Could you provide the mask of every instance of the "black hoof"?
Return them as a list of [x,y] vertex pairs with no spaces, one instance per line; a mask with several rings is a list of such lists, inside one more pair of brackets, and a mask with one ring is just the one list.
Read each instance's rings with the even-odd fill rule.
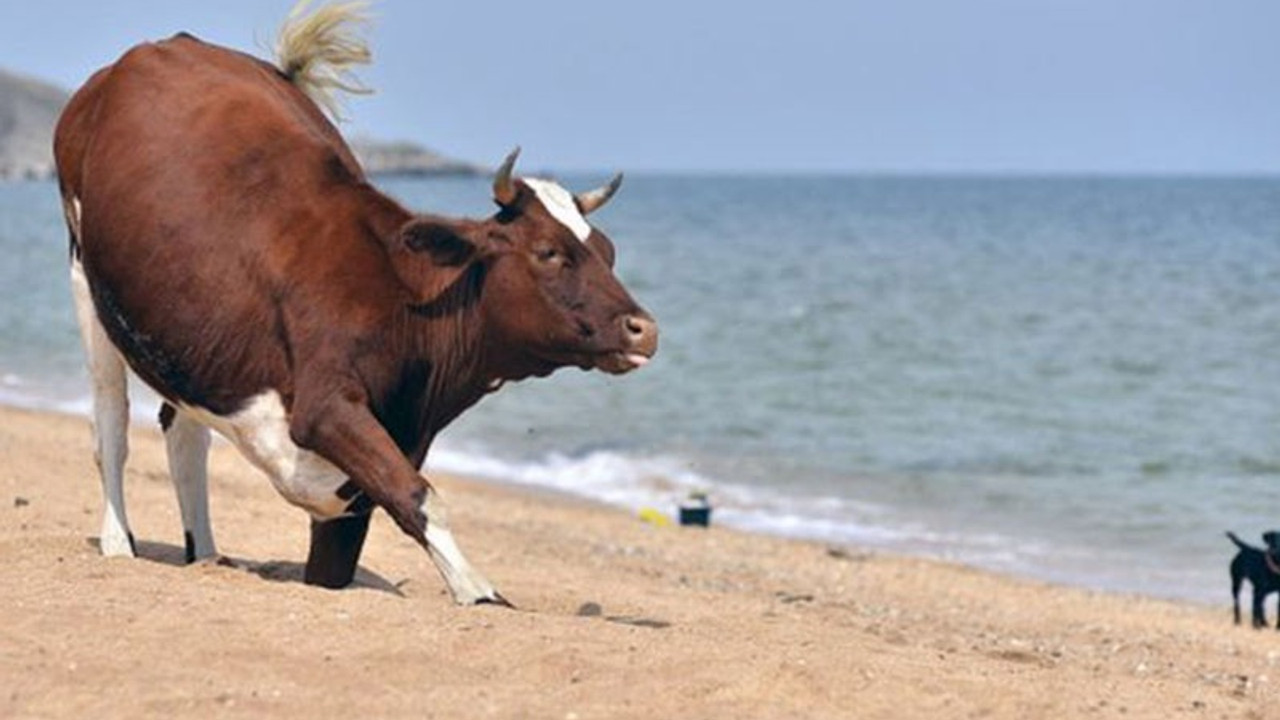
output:
[[495,591],[493,597],[489,598],[480,598],[474,603],[477,605],[491,605],[508,608],[509,609],[516,609],[515,606],[500,594]]

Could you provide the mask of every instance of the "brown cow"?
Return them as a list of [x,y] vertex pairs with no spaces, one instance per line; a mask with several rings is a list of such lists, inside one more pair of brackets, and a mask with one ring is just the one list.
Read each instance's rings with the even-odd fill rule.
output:
[[402,530],[425,547],[458,603],[505,602],[459,552],[437,494],[418,471],[437,432],[504,381],[546,375],[566,365],[621,374],[645,364],[657,348],[657,326],[612,275],[613,244],[583,217],[607,201],[621,181],[576,197],[551,181],[512,177],[513,152],[493,181],[498,213],[482,221],[413,214],[371,186],[342,138],[309,94],[321,94],[343,65],[366,52],[349,33],[351,6],[331,6],[286,25],[278,66],[183,35],[134,48],[90,79],[69,102],[56,131],[55,152],[70,235],[72,284],[93,387],[96,448],[106,501],[100,548],[107,556],[134,554],[121,491],[128,413],[124,363],[166,399],[161,418],[184,525],[189,561],[216,555],[207,510],[206,466],[210,427],[223,435],[272,480],[279,493],[313,517],[305,582],[341,588],[353,577],[373,506],[385,508]]

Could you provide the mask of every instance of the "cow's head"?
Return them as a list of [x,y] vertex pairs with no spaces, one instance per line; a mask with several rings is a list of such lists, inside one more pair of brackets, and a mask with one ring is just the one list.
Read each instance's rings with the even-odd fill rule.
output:
[[461,286],[474,287],[485,335],[486,363],[500,380],[547,374],[560,367],[573,366],[619,374],[641,367],[657,352],[657,323],[632,298],[613,273],[614,249],[612,242],[585,217],[606,203],[620,185],[621,175],[602,188],[576,196],[550,180],[515,177],[512,172],[519,148],[508,156],[494,177],[493,196],[500,210],[485,221],[459,221],[418,217],[401,230],[400,273],[403,279],[405,265],[417,265],[416,275],[423,300]]

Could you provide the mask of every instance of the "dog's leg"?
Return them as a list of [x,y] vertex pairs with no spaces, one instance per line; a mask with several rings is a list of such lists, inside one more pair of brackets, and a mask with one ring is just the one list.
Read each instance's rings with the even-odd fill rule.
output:
[[1243,579],[1239,574],[1232,572],[1231,585],[1233,601],[1234,619],[1235,625],[1241,625],[1241,620],[1240,595]]
[[1264,628],[1267,626],[1263,602],[1265,598],[1263,591],[1255,584],[1253,588],[1252,607],[1252,626],[1255,628]]

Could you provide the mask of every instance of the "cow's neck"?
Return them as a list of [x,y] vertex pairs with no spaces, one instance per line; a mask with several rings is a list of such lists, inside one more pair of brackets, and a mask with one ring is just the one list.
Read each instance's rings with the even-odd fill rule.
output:
[[[443,295],[423,304],[407,296],[395,314],[387,337],[388,351],[403,359],[399,370],[386,384],[375,408],[379,418],[406,455],[420,465],[434,437],[448,424],[485,394],[481,337],[482,331],[478,303],[483,277],[476,273],[464,277]],[[370,186],[364,185],[365,224],[373,236],[385,238],[397,233],[414,215]]]
[[[420,465],[435,435],[486,394],[488,384],[483,368],[482,326],[476,304],[458,297],[456,301],[446,298],[444,304],[454,303],[449,308],[437,303],[431,316],[424,316],[419,308],[407,305],[399,322],[404,361],[398,376],[388,388],[379,413],[389,431],[406,454]],[[456,290],[459,294],[479,291],[461,287]]]

